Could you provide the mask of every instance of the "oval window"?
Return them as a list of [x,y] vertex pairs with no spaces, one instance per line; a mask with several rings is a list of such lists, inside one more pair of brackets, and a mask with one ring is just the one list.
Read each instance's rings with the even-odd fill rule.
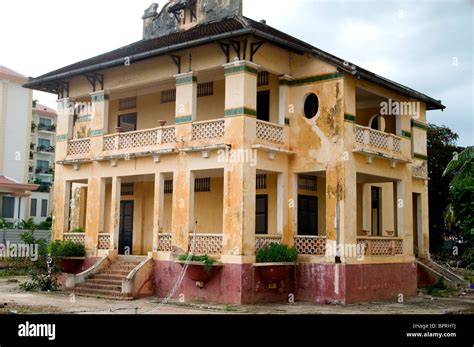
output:
[[308,120],[316,116],[318,112],[319,108],[319,100],[317,96],[313,93],[310,93],[306,98],[304,105],[304,110],[305,116]]

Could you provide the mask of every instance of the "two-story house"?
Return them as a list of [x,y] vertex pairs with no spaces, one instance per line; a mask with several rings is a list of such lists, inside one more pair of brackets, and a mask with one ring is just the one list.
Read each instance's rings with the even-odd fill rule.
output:
[[[133,255],[140,264],[129,274],[108,285],[96,280],[75,283],[77,293],[127,295],[153,294],[164,297],[173,292],[183,267],[175,256],[188,250],[218,258],[224,267],[204,288],[185,277],[175,295],[232,303],[286,300],[291,293],[296,300],[352,302],[393,298],[417,293],[416,256],[429,257],[426,126],[426,111],[445,108],[440,101],[354,65],[260,22],[242,16],[242,0],[169,1],[159,12],[155,4],[145,11],[143,40],[29,80],[26,87],[59,94],[54,195],[54,238],[82,241],[88,250],[88,265],[99,271],[114,262],[128,262],[126,269],[133,269]],[[297,247],[299,260],[287,279],[274,286],[266,286],[255,263],[258,250],[273,242]]]

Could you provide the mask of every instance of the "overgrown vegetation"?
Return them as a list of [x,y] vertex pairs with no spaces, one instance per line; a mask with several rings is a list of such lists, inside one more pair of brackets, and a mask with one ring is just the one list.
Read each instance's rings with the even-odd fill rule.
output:
[[442,297],[452,295],[456,293],[458,289],[448,287],[442,278],[438,278],[437,282],[435,284],[427,286],[425,288],[426,293],[435,297]]
[[19,286],[24,290],[29,291],[33,290],[50,291],[56,291],[59,287],[59,282],[58,277],[60,272],[61,272],[58,259],[50,256],[48,250],[48,245],[46,241],[42,239],[36,240],[33,231],[29,231],[21,234],[22,241],[26,244],[33,245],[37,245],[38,249],[38,260],[30,262],[29,270],[29,274],[32,280]]
[[78,243],[71,241],[64,241],[56,240],[51,242],[48,246],[48,252],[51,257],[58,259],[68,257],[83,257],[85,254],[85,248],[83,244]]
[[286,245],[277,243],[274,243],[262,249],[257,252],[257,263],[263,263],[284,262],[296,262],[298,253],[295,247],[290,248]]
[[216,262],[217,261],[211,258],[207,255],[192,255],[185,253],[186,254],[181,254],[178,258],[179,261],[186,261],[199,262],[203,263],[204,268],[207,273],[211,272],[212,268],[212,267]]
[[5,219],[0,219],[0,229],[26,230],[51,230],[52,226],[52,218],[50,217],[44,221],[38,224],[34,223],[33,219],[23,220],[14,223],[10,222],[9,222]]

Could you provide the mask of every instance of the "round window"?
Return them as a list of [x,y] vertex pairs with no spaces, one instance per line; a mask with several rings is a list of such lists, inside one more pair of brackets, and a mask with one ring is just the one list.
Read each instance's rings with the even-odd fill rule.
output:
[[306,98],[304,105],[304,110],[305,116],[308,120],[316,116],[318,112],[319,108],[319,100],[317,96],[313,93],[310,93]]

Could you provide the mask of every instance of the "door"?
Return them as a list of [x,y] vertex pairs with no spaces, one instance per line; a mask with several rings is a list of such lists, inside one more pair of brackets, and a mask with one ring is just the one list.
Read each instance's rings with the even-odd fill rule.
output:
[[299,195],[298,198],[298,235],[307,236],[318,236],[318,202],[317,197],[313,196]]
[[121,201],[120,206],[120,215],[119,238],[119,254],[124,255],[132,255],[133,237],[133,225],[134,201]]
[[421,199],[421,194],[417,193],[413,193],[412,199],[413,227],[413,237],[414,253],[417,258],[424,254],[423,251],[423,237],[422,232]]
[[268,91],[261,91],[263,92],[258,92],[257,97],[257,119],[263,121],[269,122],[270,118],[270,92]]
[[371,187],[371,214],[372,236],[382,236],[381,223],[381,187]]
[[266,195],[257,195],[256,200],[256,234],[268,234],[268,196]]

